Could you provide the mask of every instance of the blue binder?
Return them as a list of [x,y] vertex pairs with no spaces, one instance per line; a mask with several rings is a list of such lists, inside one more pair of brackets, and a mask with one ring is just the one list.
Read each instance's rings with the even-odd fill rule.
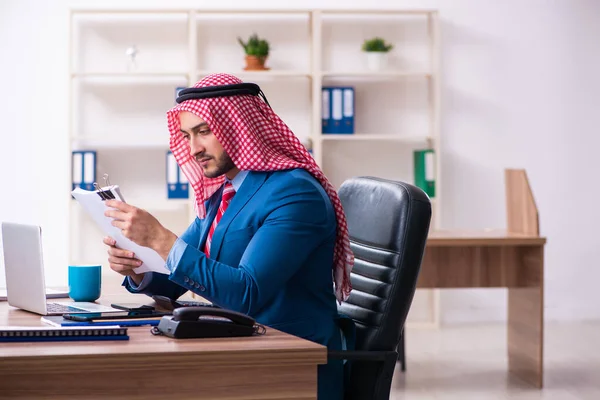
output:
[[343,87],[343,95],[342,104],[343,108],[342,119],[342,127],[340,133],[349,134],[354,134],[354,126],[355,104],[355,91],[353,87]]
[[179,92],[184,89],[186,88],[184,87],[176,87],[175,93],[175,97],[176,99],[179,95]]
[[81,188],[85,190],[94,190],[93,182],[96,182],[97,156],[96,151],[83,150],[81,151],[72,151],[72,189]]
[[179,167],[171,151],[167,151],[166,158],[166,169],[167,191],[167,199],[187,199],[189,196],[189,182]]
[[322,90],[322,133],[325,134],[332,133],[331,130],[331,88],[327,87],[323,87]]
[[346,86],[328,86],[322,88],[322,134],[350,134],[354,133],[355,97],[355,92],[354,87]]

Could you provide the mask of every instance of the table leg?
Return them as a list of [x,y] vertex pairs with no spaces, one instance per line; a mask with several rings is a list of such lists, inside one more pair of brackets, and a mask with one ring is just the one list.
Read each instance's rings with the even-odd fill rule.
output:
[[543,338],[544,324],[543,313],[544,309],[543,292],[543,247],[525,247],[519,250],[520,254],[519,260],[520,264],[517,286],[508,288],[508,328],[507,335],[508,363],[509,371],[525,381],[539,388],[543,387]]

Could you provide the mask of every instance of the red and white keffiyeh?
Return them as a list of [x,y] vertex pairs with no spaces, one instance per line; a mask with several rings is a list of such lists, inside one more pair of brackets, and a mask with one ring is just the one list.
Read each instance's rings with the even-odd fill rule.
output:
[[[346,219],[338,194],[306,149],[290,129],[270,107],[259,96],[245,95],[186,100],[167,112],[168,128],[170,132],[170,148],[177,162],[193,188],[196,200],[195,205],[198,218],[204,218],[206,214],[204,203],[223,184],[225,177],[207,178],[190,152],[190,147],[180,130],[179,112],[186,111],[193,113],[204,120],[239,170],[262,171],[270,171],[303,168],[313,175],[322,185],[330,197],[336,213],[337,221],[337,236],[334,254],[334,276],[336,298],[340,301],[346,300],[351,290],[350,272],[354,263],[353,253],[350,248]],[[228,74],[213,74],[207,76],[195,84],[195,88],[211,86],[242,83],[241,79]]]

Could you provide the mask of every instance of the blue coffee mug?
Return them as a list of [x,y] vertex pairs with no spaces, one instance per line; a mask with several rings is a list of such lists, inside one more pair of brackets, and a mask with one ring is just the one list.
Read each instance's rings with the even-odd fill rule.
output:
[[101,293],[101,265],[69,265],[68,271],[69,297],[75,301],[83,301],[92,302],[98,299]]

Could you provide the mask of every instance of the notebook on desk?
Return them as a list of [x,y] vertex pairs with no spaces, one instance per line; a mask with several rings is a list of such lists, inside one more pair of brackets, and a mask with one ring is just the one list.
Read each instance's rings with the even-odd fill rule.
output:
[[9,305],[28,311],[43,315],[60,315],[65,313],[100,312],[120,312],[121,310],[91,302],[75,302],[71,301],[57,302],[47,302],[45,284],[41,230],[40,226],[2,222],[2,237],[6,278],[7,298]]
[[95,340],[128,340],[129,338],[126,327],[115,325],[111,326],[95,327],[43,327],[21,326],[0,326],[0,342],[24,342],[57,341],[72,341]]
[[114,320],[97,320],[90,322],[83,322],[66,319],[61,316],[45,316],[40,319],[44,324],[56,327],[86,326],[108,326],[112,325],[125,326],[157,326],[160,322],[162,316],[158,317],[154,317],[150,316],[146,319],[141,318],[139,319],[120,319],[116,316]]

